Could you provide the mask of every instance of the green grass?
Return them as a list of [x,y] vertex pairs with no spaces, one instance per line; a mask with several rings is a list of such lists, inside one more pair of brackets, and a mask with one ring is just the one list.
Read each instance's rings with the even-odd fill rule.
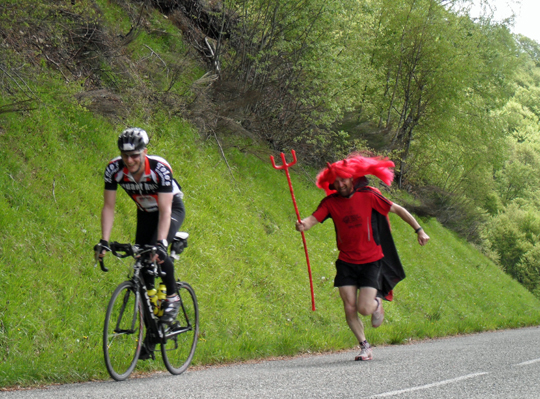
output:
[[[352,348],[357,344],[344,319],[341,301],[333,286],[334,262],[337,256],[332,221],[317,226],[306,234],[312,268],[317,311],[311,311],[310,288],[301,237],[294,229],[295,215],[284,173],[273,169],[267,156],[259,157],[233,147],[224,150],[230,170],[214,140],[204,140],[185,120],[140,104],[133,104],[129,119],[121,122],[97,116],[72,99],[81,88],[77,82],[67,83],[56,73],[44,69],[35,76],[38,109],[32,111],[0,114],[0,331],[0,388],[15,386],[108,379],[101,350],[101,337],[106,305],[115,287],[126,278],[130,263],[107,256],[108,274],[93,266],[93,245],[99,241],[104,169],[108,161],[117,155],[116,137],[127,124],[144,127],[153,135],[149,152],[167,158],[184,192],[187,214],[183,229],[190,233],[189,246],[176,266],[177,276],[191,283],[199,296],[201,333],[194,364],[206,365],[269,357]],[[396,287],[394,303],[386,303],[386,322],[377,330],[367,327],[367,337],[374,344],[397,344],[417,339],[539,324],[540,302],[471,246],[432,220],[421,221],[432,240],[425,248],[418,245],[411,227],[392,217],[394,237],[408,277]],[[311,181],[316,173],[301,174],[299,165],[290,169],[300,212],[304,217],[314,210],[324,194]],[[135,230],[135,206],[124,192],[119,193],[112,239],[121,242],[133,241]],[[165,369],[159,359],[137,364],[137,373]],[[178,92],[183,92],[198,72],[190,68],[179,80]],[[151,35],[144,36],[157,40],[155,47],[165,52],[172,44],[161,43]]]
[[[92,265],[92,247],[100,238],[99,218],[103,191],[102,173],[108,160],[116,155],[115,138],[120,128],[68,102],[59,107],[44,107],[26,115],[6,114],[1,120],[6,132],[0,137],[2,160],[0,179],[1,232],[0,273],[0,383],[2,387],[108,378],[102,361],[101,332],[106,305],[114,287],[126,277],[129,262],[107,257],[110,272],[105,274]],[[176,266],[178,276],[192,284],[198,294],[201,316],[201,336],[193,364],[205,365],[258,358],[352,348],[356,343],[344,320],[341,302],[333,286],[334,262],[337,255],[332,222],[320,224],[306,234],[312,267],[317,310],[312,313],[307,268],[300,235],[294,230],[295,216],[284,172],[274,170],[269,162],[231,148],[226,154],[233,176],[213,142],[202,142],[198,134],[184,122],[159,120],[159,134],[154,135],[150,151],[168,158],[184,191],[187,214],[183,229],[190,233],[189,246]],[[396,289],[395,302],[386,304],[386,323],[378,330],[367,328],[368,339],[375,344],[396,344],[415,339],[538,324],[540,302],[472,247],[433,220],[421,221],[432,240],[425,248],[418,245],[410,226],[392,217],[394,236],[408,276]],[[135,230],[135,207],[124,193],[120,193],[112,239],[130,242]],[[312,212],[324,194],[310,182],[294,174],[292,178],[301,215]],[[163,370],[161,361],[140,362],[137,371]]]

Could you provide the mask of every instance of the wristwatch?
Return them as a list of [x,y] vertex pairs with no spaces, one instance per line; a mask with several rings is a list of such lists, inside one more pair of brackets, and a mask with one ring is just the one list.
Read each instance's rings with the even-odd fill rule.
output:
[[162,239],[164,240],[158,240],[157,243],[161,243],[165,248],[168,248],[168,243],[166,239]]

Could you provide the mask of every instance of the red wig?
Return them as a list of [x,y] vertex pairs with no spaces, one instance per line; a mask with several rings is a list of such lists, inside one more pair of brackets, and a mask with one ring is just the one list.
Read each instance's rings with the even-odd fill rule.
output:
[[344,160],[339,161],[332,164],[327,163],[328,167],[323,170],[317,175],[316,182],[317,187],[324,189],[327,195],[337,192],[334,189],[333,184],[337,177],[357,179],[366,175],[373,175],[379,178],[387,185],[391,185],[394,177],[394,172],[391,168],[395,167],[394,163],[386,158],[376,157],[370,158],[355,154],[351,154]]

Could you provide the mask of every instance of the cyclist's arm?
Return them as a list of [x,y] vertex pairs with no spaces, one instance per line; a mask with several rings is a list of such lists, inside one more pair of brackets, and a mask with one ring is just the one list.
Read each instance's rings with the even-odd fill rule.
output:
[[158,204],[159,216],[158,229],[157,240],[166,240],[168,235],[170,226],[172,210],[173,193],[158,193]]
[[116,199],[116,191],[112,190],[104,190],[104,203],[101,215],[101,221],[102,239],[108,241],[110,240],[110,235],[112,230],[114,218],[115,205]]

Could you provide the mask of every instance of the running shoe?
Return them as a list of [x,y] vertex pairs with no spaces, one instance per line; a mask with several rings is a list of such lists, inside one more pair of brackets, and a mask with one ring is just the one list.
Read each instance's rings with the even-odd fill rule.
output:
[[372,315],[371,320],[372,327],[376,328],[380,326],[383,322],[384,318],[384,311],[382,302],[382,298],[376,297],[377,303],[378,301],[378,306]]
[[365,342],[367,343],[364,345],[360,345],[361,350],[359,354],[355,357],[355,361],[365,361],[372,360],[373,358],[372,352],[372,348],[369,343]]

